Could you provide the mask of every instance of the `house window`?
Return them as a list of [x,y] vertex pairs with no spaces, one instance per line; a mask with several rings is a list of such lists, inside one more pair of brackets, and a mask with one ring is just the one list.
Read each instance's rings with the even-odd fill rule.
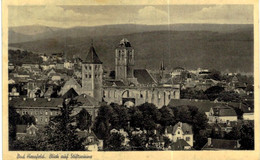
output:
[[89,70],[91,70],[91,66],[89,66]]
[[90,73],[89,78],[91,78],[91,74]]
[[48,115],[48,111],[45,111],[45,115]]
[[180,131],[178,131],[178,134],[180,134]]
[[52,115],[52,111],[50,111],[50,115]]
[[38,120],[36,117],[35,119],[36,123]]
[[43,120],[42,116],[40,119],[41,123]]
[[86,74],[85,77],[88,78],[88,74]]
[[48,118],[45,118],[45,122],[48,122]]
[[186,141],[190,141],[190,137],[186,137]]

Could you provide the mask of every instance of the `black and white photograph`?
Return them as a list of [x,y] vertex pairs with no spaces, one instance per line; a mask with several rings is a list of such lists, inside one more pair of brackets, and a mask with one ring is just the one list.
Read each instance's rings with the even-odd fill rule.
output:
[[255,132],[254,99],[255,95],[254,66],[254,5],[246,4],[197,4],[177,5],[171,4],[155,5],[8,5],[8,84],[8,137],[8,151],[91,151],[105,152],[118,151],[186,151],[255,150]]

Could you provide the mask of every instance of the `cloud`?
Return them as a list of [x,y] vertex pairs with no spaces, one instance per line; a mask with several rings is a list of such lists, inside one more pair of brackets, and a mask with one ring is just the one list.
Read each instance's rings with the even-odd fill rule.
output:
[[153,6],[147,6],[141,9],[139,9],[137,16],[137,22],[141,23],[142,24],[167,24],[168,22],[168,13],[162,10],[158,9]]
[[85,13],[79,13],[72,10],[62,8],[62,7],[57,6],[53,6],[47,5],[48,6],[40,7],[34,7],[16,8],[12,9],[9,15],[9,25],[11,26],[24,25],[34,25],[34,24],[50,26],[63,27],[81,26],[84,25],[98,25],[98,20],[103,21],[107,18],[109,18],[105,15],[99,14],[93,14],[89,15]]
[[194,20],[199,22],[212,23],[238,23],[242,24],[253,23],[253,6],[245,5],[219,5],[215,6],[207,7],[201,9],[201,10],[192,14],[191,17]]

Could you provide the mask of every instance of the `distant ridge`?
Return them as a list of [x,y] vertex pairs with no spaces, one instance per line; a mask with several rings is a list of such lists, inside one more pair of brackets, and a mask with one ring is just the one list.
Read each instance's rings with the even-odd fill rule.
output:
[[253,24],[181,24],[159,25],[150,25],[128,24],[119,24],[117,25],[113,25],[93,26],[87,27],[81,26],[69,28],[60,28],[44,26],[36,25],[25,26],[13,27],[9,27],[9,44],[16,43],[32,41],[51,38],[78,37],[85,37],[92,36],[90,37],[111,36],[122,35],[136,33],[154,31],[201,31],[224,32],[229,32],[245,30],[249,29],[253,30]]
[[[94,41],[94,46],[99,57],[107,69],[114,69],[114,49],[121,39],[125,37],[129,40],[135,49],[136,57],[136,68],[158,69],[163,58],[167,69],[180,66],[186,69],[201,68],[213,68],[221,71],[240,72],[248,72],[253,73],[253,25],[220,25],[212,31],[203,31],[199,30],[189,31],[171,31],[165,30],[157,31],[153,31],[139,32],[122,34],[130,31],[124,30],[119,30],[112,26],[112,30],[119,31],[114,33],[100,32],[100,28],[96,28],[93,32],[97,32],[99,36],[95,35],[83,34],[85,32],[90,34],[93,31],[87,30],[83,27],[81,36],[71,34],[79,30],[77,29],[70,32],[63,32],[74,36],[56,36],[49,38],[20,43],[9,44],[9,46],[14,47],[21,48],[39,53],[44,53],[48,54],[54,52],[64,52],[68,58],[73,56],[71,55],[77,55],[83,59],[85,58],[89,49],[92,38]],[[210,25],[212,29],[215,26]],[[106,28],[107,32],[109,30],[107,26]]]

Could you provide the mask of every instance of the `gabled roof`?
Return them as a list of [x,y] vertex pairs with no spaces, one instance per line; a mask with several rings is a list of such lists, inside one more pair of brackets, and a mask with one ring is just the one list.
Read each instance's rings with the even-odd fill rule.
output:
[[102,63],[97,54],[93,46],[92,44],[89,50],[88,54],[85,60],[84,59],[84,63],[95,64],[102,64]]
[[60,94],[64,95],[69,89],[68,90],[67,86],[72,86],[74,85],[78,88],[73,88],[76,89],[76,90],[81,88],[81,86],[77,81],[77,80],[72,77],[67,81],[66,81],[62,88],[61,89]]
[[182,139],[178,139],[177,141],[172,143],[171,146],[172,150],[184,150],[184,147],[188,146],[191,147],[186,141]]
[[233,140],[219,139],[211,139],[211,142],[208,141],[202,149],[206,150],[209,149],[218,149],[229,150],[229,149],[231,150],[238,149],[238,144],[237,140]]
[[9,102],[9,106],[18,107],[38,107],[36,108],[41,107],[53,107],[55,108],[62,105],[63,101],[63,99],[61,98],[52,98],[48,100],[49,99],[43,98],[35,98],[37,99],[32,98],[28,98],[24,100],[23,98],[12,98],[12,99],[7,102]]
[[16,125],[16,132],[19,133],[26,133],[27,125]]
[[73,98],[78,96],[78,93],[72,88],[71,88],[61,97],[64,98]]
[[[77,134],[79,138],[86,138],[86,139],[85,143],[90,144],[88,143],[93,144],[98,144],[99,143],[99,139],[97,137],[94,132],[89,132],[84,130],[84,131],[79,130],[75,133]],[[88,137],[93,137],[94,139],[94,141],[92,142],[88,141]]]
[[175,124],[171,133],[173,133],[174,134],[179,127],[180,127],[184,134],[193,134],[192,130],[192,126],[186,123],[178,122],[179,123]]
[[103,83],[104,86],[115,86],[113,87],[119,86],[117,87],[125,86],[125,85],[122,81],[118,80],[104,80]]
[[214,106],[219,105],[219,103],[215,103],[212,101],[207,101],[197,100],[181,99],[171,99],[168,105],[171,106],[175,107],[180,106],[188,105],[192,106],[196,106],[201,113],[209,112],[211,107]]
[[76,97],[75,98],[76,101],[79,102],[84,106],[97,106],[99,103],[96,99],[88,95],[84,94],[80,95]]
[[237,115],[234,109],[228,106],[220,105],[222,106],[219,106],[213,107],[214,116],[237,116]]
[[151,75],[146,69],[135,69],[134,72],[134,77],[137,78],[138,83],[141,84],[150,85],[148,84],[152,85],[150,84],[155,84],[156,82],[155,80]]

